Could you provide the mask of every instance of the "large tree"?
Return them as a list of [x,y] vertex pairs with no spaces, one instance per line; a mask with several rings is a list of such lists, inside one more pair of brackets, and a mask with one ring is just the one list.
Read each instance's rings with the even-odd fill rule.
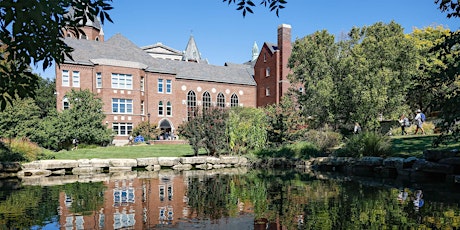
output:
[[301,83],[304,87],[304,92],[298,92],[298,100],[306,115],[312,116],[318,127],[328,123],[333,124],[337,127],[357,121],[367,128],[372,129],[379,127],[379,117],[395,119],[405,108],[405,98],[411,77],[415,68],[415,51],[410,41],[405,38],[402,27],[394,22],[388,24],[379,23],[361,28],[354,28],[350,31],[348,40],[335,42],[334,36],[324,31],[317,32],[304,38],[297,40],[294,44],[289,66],[294,73],[289,78],[295,83]]
[[[100,17],[102,24],[106,20],[112,21],[110,17],[106,12],[112,8],[109,3],[112,0],[29,0],[25,1],[11,0],[2,0],[0,3],[0,44],[2,48],[0,55],[0,110],[3,110],[8,102],[12,102],[17,97],[22,98],[33,95],[34,91],[38,84],[39,78],[31,73],[30,68],[31,64],[35,65],[42,63],[43,70],[50,67],[54,60],[59,66],[63,61],[66,56],[70,57],[72,50],[63,40],[63,28],[66,28],[76,34],[80,33],[78,27],[83,24],[88,20],[94,21],[96,17]],[[73,15],[67,14],[71,7],[75,10]]]

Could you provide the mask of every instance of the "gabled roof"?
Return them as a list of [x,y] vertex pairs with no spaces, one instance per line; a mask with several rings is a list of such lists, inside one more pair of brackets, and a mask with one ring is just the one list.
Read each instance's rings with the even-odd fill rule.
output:
[[167,46],[159,42],[158,43],[141,47],[141,49],[142,49],[148,53],[152,53],[165,54],[173,55],[182,56],[183,53],[182,52]]
[[116,34],[105,42],[100,42],[82,39],[65,38],[65,42],[75,50],[72,53],[73,60],[66,58],[65,63],[73,64],[92,65],[100,64],[145,69],[145,71],[162,73],[175,74],[177,79],[182,79],[214,82],[247,85],[255,85],[253,78],[253,69],[250,65],[227,66],[218,66],[207,64],[155,58],[152,57],[142,49],[137,46],[121,34]]
[[278,45],[273,43],[265,42],[264,45],[267,46],[271,53],[273,53],[277,51],[278,49],[279,51],[278,46]]
[[193,35],[191,35],[189,39],[188,43],[184,52],[183,60],[186,61],[190,61],[207,63],[207,61],[203,59],[202,58],[195,41]]

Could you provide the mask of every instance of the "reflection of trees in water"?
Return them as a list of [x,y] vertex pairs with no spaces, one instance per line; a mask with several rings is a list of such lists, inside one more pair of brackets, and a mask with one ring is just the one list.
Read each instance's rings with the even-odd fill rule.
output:
[[34,225],[40,225],[46,221],[50,221],[52,217],[56,216],[58,214],[56,209],[59,205],[58,201],[59,191],[53,187],[28,186],[17,190],[9,194],[4,194],[4,190],[0,192],[1,201],[0,202],[0,229],[21,229],[28,228]]
[[78,213],[84,215],[90,214],[94,211],[100,209],[103,205],[104,201],[104,197],[103,195],[106,188],[101,182],[91,183],[80,183],[76,183],[68,184],[63,185],[62,189],[66,194],[72,198],[72,205],[70,209],[72,213],[76,214]]

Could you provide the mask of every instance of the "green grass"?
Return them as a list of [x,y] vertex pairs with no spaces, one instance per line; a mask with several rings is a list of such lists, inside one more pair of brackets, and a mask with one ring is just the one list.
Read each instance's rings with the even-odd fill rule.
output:
[[[393,156],[402,157],[410,157],[408,156],[423,157],[423,151],[427,149],[433,149],[432,144],[433,140],[439,135],[408,135],[404,136],[397,136],[392,138],[392,144]],[[451,144],[446,146],[440,146],[435,149],[451,149],[460,148],[460,143]]]
[[[98,158],[102,159],[115,158],[133,158],[156,157],[174,157],[193,156],[193,151],[190,145],[186,144],[179,144],[175,145],[141,145],[127,146],[117,147],[113,146],[109,147],[85,148],[81,148],[77,150],[71,151],[61,151],[56,153],[52,153],[55,157],[55,159],[89,159]],[[201,155],[205,152],[200,152]]]
[[[53,152],[47,151],[46,154],[55,156],[55,159],[88,159],[99,158],[103,159],[114,158],[132,158],[155,157],[174,157],[193,156],[193,151],[190,145],[186,144],[179,144],[177,145],[140,145],[117,147],[113,146],[109,147],[85,148],[81,148],[73,151],[67,151]],[[392,156],[403,157],[413,156],[418,157],[423,157],[423,151],[427,149],[431,149],[433,140],[438,136],[436,135],[408,135],[406,136],[396,136],[392,137]],[[460,149],[460,143],[457,143],[446,146],[441,146],[440,149]],[[204,150],[200,150],[200,155],[205,155]]]

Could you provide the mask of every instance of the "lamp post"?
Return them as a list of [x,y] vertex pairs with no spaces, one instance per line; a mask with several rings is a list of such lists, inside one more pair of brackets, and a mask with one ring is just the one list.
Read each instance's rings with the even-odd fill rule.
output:
[[148,120],[148,138],[150,141],[150,113],[147,114]]

